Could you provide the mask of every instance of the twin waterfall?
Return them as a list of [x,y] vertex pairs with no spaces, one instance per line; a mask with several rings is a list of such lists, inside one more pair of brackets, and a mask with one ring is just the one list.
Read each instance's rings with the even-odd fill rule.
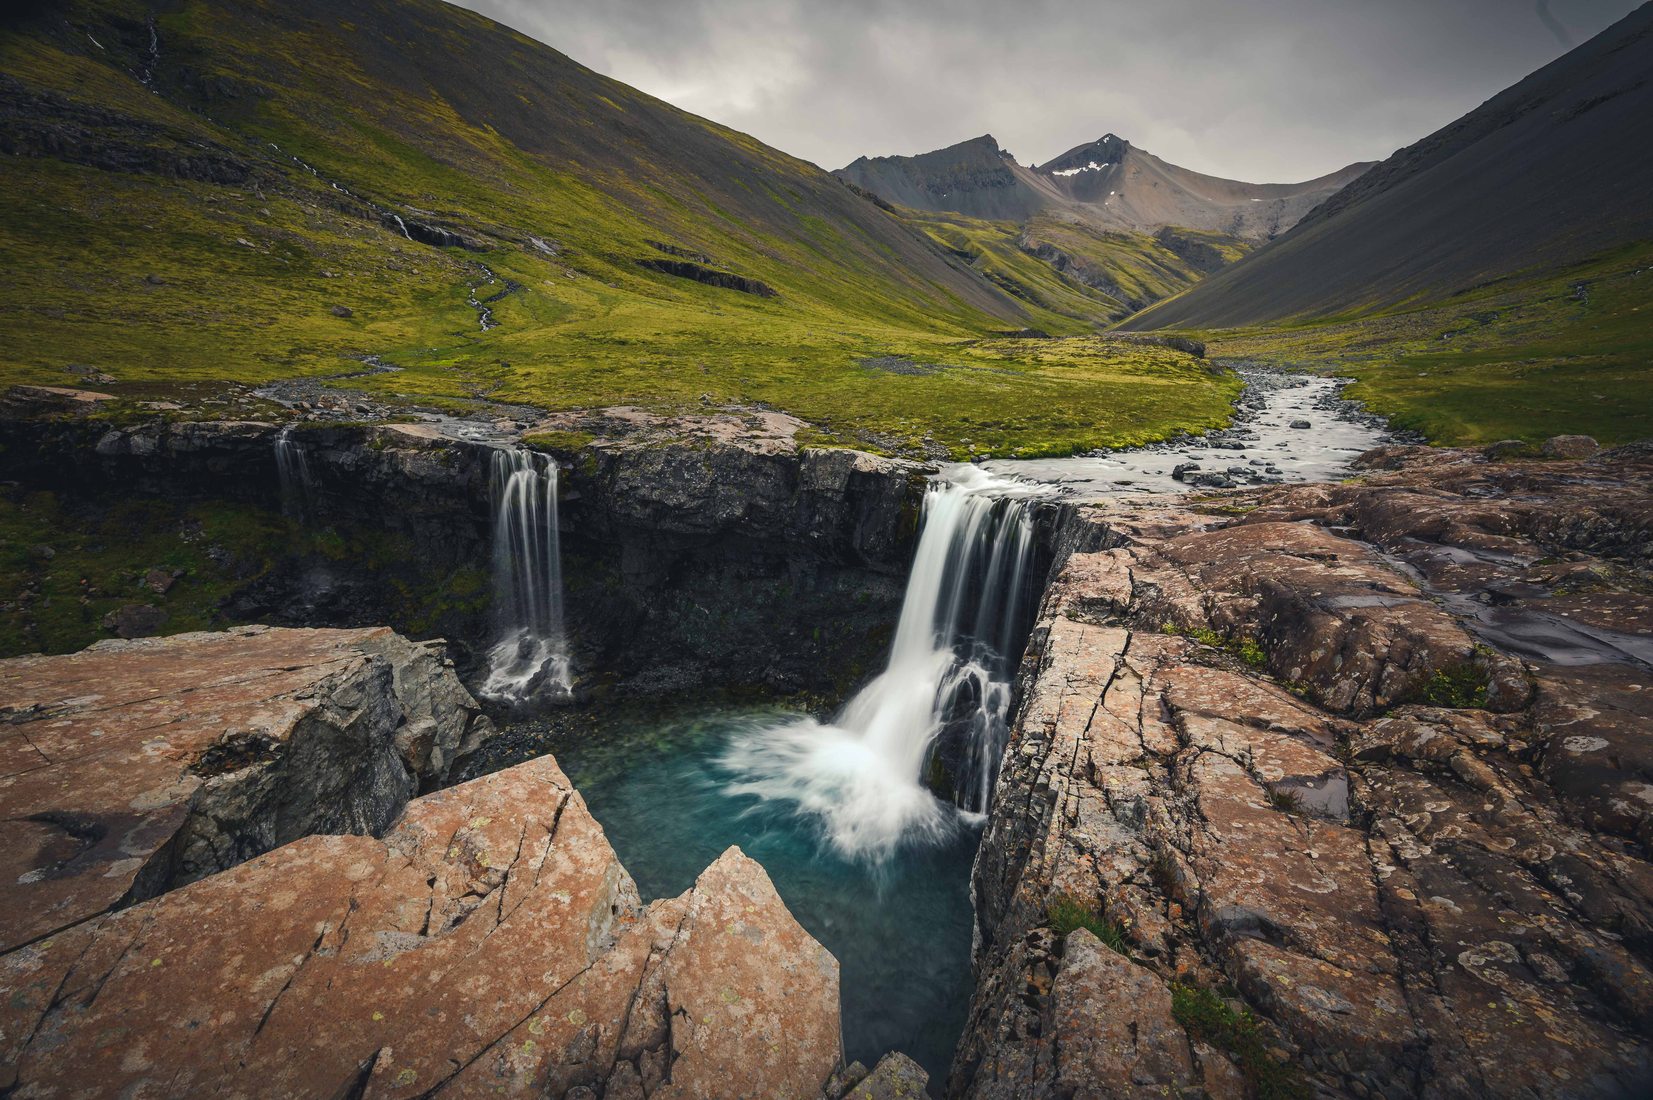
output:
[[491,698],[516,703],[568,696],[573,685],[565,639],[557,507],[558,470],[555,458],[527,450],[501,448],[492,453],[489,493],[493,508],[493,566],[497,639],[488,654],[488,673],[480,691]]
[[[564,627],[558,520],[558,470],[554,458],[524,449],[496,448],[490,458],[490,501],[492,509],[495,641],[488,653],[487,675],[480,692],[502,702],[521,703],[569,696],[572,684]],[[275,436],[274,451],[283,515],[303,524],[315,519],[315,492],[307,452],[292,436],[292,425],[286,425]]]
[[[827,839],[845,855],[881,860],[904,842],[940,839],[956,829],[963,815],[985,813],[1009,726],[1013,671],[1031,612],[1034,529],[1030,501],[1050,492],[1042,487],[961,465],[931,484],[924,501],[921,534],[886,669],[853,697],[830,725],[808,718],[746,732],[732,741],[722,761],[733,774],[729,791],[784,802],[819,820]],[[499,702],[523,704],[569,697],[573,686],[564,623],[558,520],[558,468],[554,458],[525,449],[500,447],[490,455],[495,632],[480,693]],[[307,456],[284,428],[274,442],[284,513],[296,520],[307,520],[315,502]],[[924,782],[927,770],[949,789],[955,806],[943,803]]]
[[[961,811],[980,813],[987,809],[997,764],[1008,733],[1012,674],[1030,609],[1034,531],[1029,500],[1047,491],[966,466],[957,468],[930,487],[925,499],[921,535],[887,669],[853,697],[830,726],[808,718],[747,733],[733,741],[722,762],[737,776],[729,790],[792,803],[820,821],[827,839],[844,854],[880,860],[905,842],[941,839],[958,826]],[[950,771],[956,808],[941,803],[922,782],[927,763],[945,746],[956,746]]]

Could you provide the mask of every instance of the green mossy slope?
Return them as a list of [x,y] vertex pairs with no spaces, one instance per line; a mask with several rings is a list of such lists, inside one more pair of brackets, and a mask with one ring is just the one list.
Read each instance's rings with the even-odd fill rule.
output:
[[1557,434],[1588,434],[1609,445],[1653,437],[1653,244],[1643,242],[1559,271],[1501,279],[1444,302],[1381,315],[1267,329],[1201,331],[1212,356],[1298,366],[1357,378],[1348,393],[1402,427],[1420,431],[1434,443],[1474,446],[1508,438],[1536,442]]
[[[1077,337],[1109,319],[1113,303],[1076,291],[1031,297],[975,268],[917,227],[813,166],[611,81],[504,27],[436,0],[76,0],[13,19],[0,33],[0,107],[9,155],[0,159],[0,258],[13,282],[0,311],[0,381],[57,384],[107,376],[103,390],[195,388],[352,372],[370,355],[401,369],[338,383],[387,397],[441,404],[488,398],[556,408],[632,403],[661,408],[763,402],[812,420],[826,441],[933,440],[959,454],[984,436],[998,452],[1082,447],[1152,436],[1221,419],[1231,387],[1176,356],[1083,340],[1040,354],[990,337],[1020,327]],[[859,365],[882,356],[997,369],[893,375]],[[953,423],[966,410],[1005,428]],[[769,297],[718,283],[769,287]],[[1141,389],[1143,376],[1176,383]]]

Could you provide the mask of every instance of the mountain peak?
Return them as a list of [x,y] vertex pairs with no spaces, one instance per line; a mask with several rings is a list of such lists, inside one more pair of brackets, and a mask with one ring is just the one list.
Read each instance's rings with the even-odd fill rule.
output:
[[1038,167],[1039,172],[1055,175],[1070,175],[1081,171],[1096,170],[1121,163],[1131,147],[1130,143],[1111,133],[1107,133],[1099,139],[1073,148]]
[[1052,208],[1098,227],[1151,232],[1168,225],[1264,241],[1284,231],[1368,166],[1355,165],[1321,179],[1292,184],[1259,185],[1207,176],[1160,160],[1109,131],[1036,167],[1020,165],[990,133],[917,156],[864,158],[838,171],[842,178],[891,202],[924,210],[956,212],[988,219],[1020,221]]

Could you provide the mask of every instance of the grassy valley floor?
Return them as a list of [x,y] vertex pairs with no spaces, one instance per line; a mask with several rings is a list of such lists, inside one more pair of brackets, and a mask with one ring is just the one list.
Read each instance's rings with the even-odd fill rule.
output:
[[1608,446],[1653,437],[1653,243],[1642,242],[1558,273],[1498,280],[1441,303],[1386,314],[1267,329],[1200,332],[1214,358],[1251,360],[1350,376],[1358,380],[1347,392],[1399,427],[1416,430],[1438,445],[1475,446],[1509,438],[1535,443],[1556,434],[1587,434]]
[[[588,71],[563,56],[455,7],[412,0],[393,18],[369,3],[170,2],[155,12],[133,0],[77,0],[0,38],[0,118],[11,135],[0,165],[0,260],[13,279],[0,311],[0,383],[72,385],[198,407],[230,390],[280,379],[360,373],[364,359],[398,369],[335,383],[395,402],[465,410],[491,400],[557,410],[633,403],[659,411],[755,404],[794,413],[815,427],[815,442],[915,454],[1047,455],[1144,440],[1221,423],[1236,387],[1179,352],[1096,339],[1119,305],[1001,241],[1008,275],[969,261],[931,232],[807,164]],[[1188,274],[1163,248],[1163,287]],[[1050,343],[999,338],[1029,328],[1063,339]]]

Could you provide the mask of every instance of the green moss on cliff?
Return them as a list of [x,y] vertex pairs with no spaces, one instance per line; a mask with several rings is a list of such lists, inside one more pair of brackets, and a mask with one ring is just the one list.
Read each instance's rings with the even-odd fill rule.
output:
[[1050,926],[1057,936],[1064,937],[1078,928],[1084,928],[1093,934],[1103,944],[1119,954],[1128,954],[1128,944],[1123,927],[1103,916],[1079,900],[1067,895],[1060,895],[1051,902],[1047,911],[1047,918]]
[[1172,1016],[1193,1036],[1204,1040],[1229,1054],[1237,1064],[1254,1095],[1261,1100],[1301,1100],[1313,1094],[1299,1069],[1272,1054],[1260,1021],[1247,1008],[1236,1009],[1211,990],[1181,983],[1172,983]]

